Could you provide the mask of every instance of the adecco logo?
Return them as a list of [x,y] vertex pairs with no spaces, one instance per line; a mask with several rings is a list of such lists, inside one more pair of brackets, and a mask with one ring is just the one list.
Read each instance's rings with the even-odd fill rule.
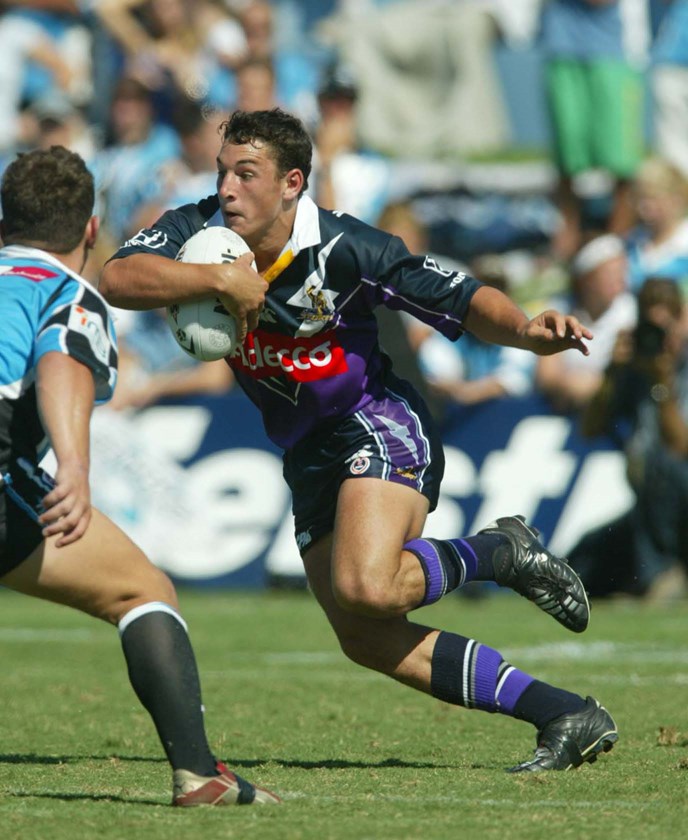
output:
[[257,379],[282,375],[296,382],[309,382],[327,378],[346,372],[348,368],[344,351],[332,331],[312,337],[302,337],[296,338],[257,330],[248,335],[245,341],[231,358],[231,365]]

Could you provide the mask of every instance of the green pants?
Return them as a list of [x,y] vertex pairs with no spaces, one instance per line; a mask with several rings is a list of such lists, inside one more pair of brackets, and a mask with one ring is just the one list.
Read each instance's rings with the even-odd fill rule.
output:
[[574,175],[589,168],[603,168],[619,178],[633,177],[643,155],[643,85],[642,74],[624,62],[611,60],[582,61],[558,59],[548,61],[545,68],[547,93],[554,135],[554,152],[559,169],[566,175]]

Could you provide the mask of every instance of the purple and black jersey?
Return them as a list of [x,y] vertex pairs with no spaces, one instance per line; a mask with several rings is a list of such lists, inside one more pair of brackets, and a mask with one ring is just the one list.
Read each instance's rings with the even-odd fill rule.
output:
[[[355,415],[372,400],[383,398],[388,363],[380,348],[374,309],[380,305],[410,313],[454,340],[463,333],[463,320],[480,282],[460,272],[444,270],[430,257],[411,255],[401,240],[346,215],[322,210],[307,197],[300,198],[292,236],[278,260],[265,275],[270,284],[258,329],[248,335],[242,346],[227,360],[244,390],[261,411],[268,436],[283,448],[291,447],[327,420]],[[216,195],[197,203],[166,212],[151,228],[140,231],[115,254],[115,259],[137,253],[151,253],[174,258],[185,241],[204,226],[223,225]]]

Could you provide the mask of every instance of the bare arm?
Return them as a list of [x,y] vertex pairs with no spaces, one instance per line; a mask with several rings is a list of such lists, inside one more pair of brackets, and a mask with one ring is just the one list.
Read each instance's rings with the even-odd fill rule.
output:
[[566,316],[554,310],[548,310],[530,320],[522,310],[506,295],[492,287],[482,286],[473,296],[464,323],[469,332],[484,341],[529,350],[539,355],[548,355],[570,349],[575,349],[588,356],[589,351],[582,339],[592,339],[592,333],[573,316]]
[[144,310],[166,306],[170,304],[216,296],[237,320],[241,337],[256,327],[259,313],[263,305],[268,284],[251,266],[253,255],[249,253],[241,256],[230,264],[197,264],[183,263],[153,254],[135,254],[108,262],[102,272],[98,289],[112,305],[126,309]]
[[95,5],[94,10],[105,26],[130,56],[152,49],[154,41],[132,13],[133,9],[142,5],[146,0],[101,0],[101,2]]
[[37,368],[37,399],[42,421],[56,455],[58,465],[55,488],[43,499],[46,510],[40,519],[44,536],[59,535],[56,546],[66,545],[79,539],[85,532],[91,517],[90,491],[88,478],[90,458],[90,435],[89,426],[95,392],[93,376],[89,368],[72,358],[59,352],[49,352],[40,358]]

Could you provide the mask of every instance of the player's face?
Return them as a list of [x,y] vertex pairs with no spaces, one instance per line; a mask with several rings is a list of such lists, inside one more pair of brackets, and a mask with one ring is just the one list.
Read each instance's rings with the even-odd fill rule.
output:
[[218,174],[217,190],[225,225],[244,238],[253,249],[282,228],[285,200],[291,197],[288,176],[280,176],[275,162],[271,156],[269,147],[259,142],[252,144],[224,144],[217,158]]

